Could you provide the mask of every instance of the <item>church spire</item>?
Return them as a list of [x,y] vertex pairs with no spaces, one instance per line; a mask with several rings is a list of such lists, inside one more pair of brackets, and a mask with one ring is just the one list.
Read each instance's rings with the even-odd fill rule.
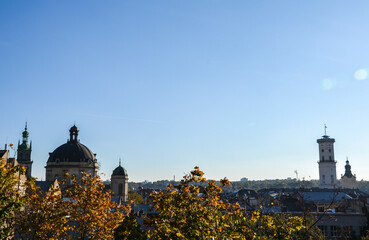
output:
[[32,165],[33,161],[31,159],[31,150],[32,146],[30,145],[28,141],[29,133],[27,130],[28,126],[26,121],[24,130],[22,133],[22,142],[20,145],[20,141],[18,141],[17,158],[18,161],[21,165],[26,167],[26,176],[27,178],[31,177]]
[[25,128],[23,132],[22,133],[22,144],[19,144],[18,142],[18,148],[20,148],[22,150],[28,150],[30,149],[30,145],[28,143],[29,132],[27,130],[27,121],[25,124]]
[[351,167],[349,163],[348,156],[346,159],[345,172],[344,176],[348,177],[349,178],[353,177],[351,170]]

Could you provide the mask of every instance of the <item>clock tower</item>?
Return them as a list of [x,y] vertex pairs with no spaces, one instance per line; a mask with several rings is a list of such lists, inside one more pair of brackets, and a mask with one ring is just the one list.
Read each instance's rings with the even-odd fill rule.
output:
[[[317,142],[319,146],[319,162],[318,160],[319,168],[319,181],[320,179],[319,187],[322,188],[333,188],[337,187],[336,166],[336,162],[334,156],[334,145],[335,139],[330,137],[326,135],[326,131],[325,132],[324,136],[321,137],[323,138],[318,139]],[[326,126],[325,125],[325,130],[326,130]]]

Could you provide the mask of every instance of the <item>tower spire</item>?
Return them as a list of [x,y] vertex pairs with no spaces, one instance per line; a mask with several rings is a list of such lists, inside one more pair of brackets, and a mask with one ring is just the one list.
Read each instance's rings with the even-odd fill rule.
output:
[[25,129],[22,133],[22,145],[26,145],[28,144],[28,140],[29,134],[27,130],[27,121],[25,124]]
[[325,123],[324,125],[324,136],[327,136],[326,131],[327,127]]
[[121,158],[119,158],[119,166],[121,166]]
[[26,120],[24,130],[22,133],[22,141],[21,145],[19,140],[18,142],[17,159],[19,163],[23,166],[27,167],[26,173],[26,177],[28,178],[31,177],[32,165],[33,161],[31,159],[31,150],[32,148],[28,141],[29,136],[29,132],[27,131],[28,127],[27,122]]

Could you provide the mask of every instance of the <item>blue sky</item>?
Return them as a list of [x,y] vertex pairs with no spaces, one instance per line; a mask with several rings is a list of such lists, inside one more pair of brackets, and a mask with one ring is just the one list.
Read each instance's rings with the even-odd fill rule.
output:
[[369,66],[369,23],[367,16],[369,5],[368,1],[225,1],[0,1],[0,70],[2,114],[0,121],[0,146],[17,142],[27,120],[33,146],[34,176],[45,179],[45,167],[49,152],[67,141],[69,128],[75,123],[80,129],[79,139],[95,153],[107,178],[118,164],[120,156],[131,181],[180,178],[197,165],[204,170],[208,178],[218,179],[226,176],[233,181],[244,177],[255,179],[268,179],[294,177],[294,170],[307,179],[318,179],[318,147],[316,141],[324,132],[324,124],[328,125],[328,134],[336,139],[337,176],[344,173],[344,162],[347,155],[358,179],[369,179],[369,125],[369,80],[367,73]]

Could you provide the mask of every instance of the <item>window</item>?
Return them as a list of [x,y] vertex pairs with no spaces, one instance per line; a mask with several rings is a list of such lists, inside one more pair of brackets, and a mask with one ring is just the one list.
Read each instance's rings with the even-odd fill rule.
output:
[[337,237],[338,235],[338,226],[330,226],[330,236],[333,237]]
[[322,175],[322,181],[324,185],[325,183],[325,175]]
[[123,194],[123,184],[120,183],[118,187],[118,194],[121,195]]
[[334,177],[335,176],[331,175],[331,184],[334,184]]
[[324,152],[324,149],[322,149],[321,152]]
[[332,157],[330,156],[329,155],[329,160],[332,161]]
[[330,152],[331,152],[331,149],[327,150]]
[[322,161],[324,161],[324,156],[322,156]]

